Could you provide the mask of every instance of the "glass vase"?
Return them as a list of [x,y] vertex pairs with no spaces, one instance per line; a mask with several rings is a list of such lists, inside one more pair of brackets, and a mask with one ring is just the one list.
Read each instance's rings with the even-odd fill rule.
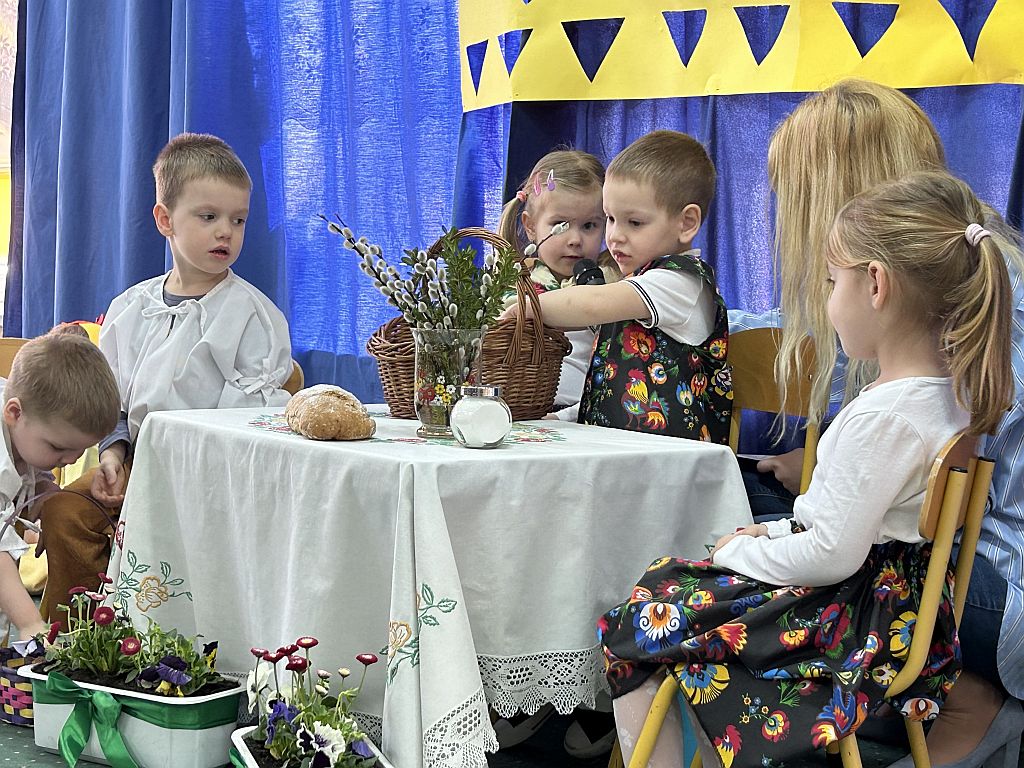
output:
[[433,330],[413,329],[415,354],[414,408],[421,425],[416,432],[419,437],[454,438],[450,425],[451,412],[460,395],[460,388],[464,385],[474,386],[480,382],[480,358],[484,331],[477,329],[449,329]]

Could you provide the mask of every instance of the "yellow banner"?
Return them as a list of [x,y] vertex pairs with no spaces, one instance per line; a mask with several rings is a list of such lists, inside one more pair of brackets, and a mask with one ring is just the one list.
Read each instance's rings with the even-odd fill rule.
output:
[[[468,111],[510,101],[627,99],[818,90],[844,77],[857,76],[902,88],[985,83],[1024,83],[1024,0],[891,0],[887,2],[804,0],[461,0],[459,9],[463,109]],[[573,40],[587,35],[588,47],[578,54]],[[608,50],[594,50],[594,39],[604,40]],[[951,18],[947,6],[970,18]],[[600,36],[586,27],[601,24]],[[972,8],[968,15],[959,6]]]

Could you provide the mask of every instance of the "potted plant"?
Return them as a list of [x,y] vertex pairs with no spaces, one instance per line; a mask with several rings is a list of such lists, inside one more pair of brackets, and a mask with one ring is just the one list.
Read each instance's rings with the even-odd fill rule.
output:
[[[238,768],[368,768],[389,765],[358,724],[351,711],[360,688],[345,686],[351,672],[345,668],[337,670],[341,688],[335,697],[329,691],[333,673],[311,666],[309,650],[319,644],[315,638],[306,636],[273,652],[263,648],[251,648],[256,664],[248,676],[249,711],[258,710],[258,725],[237,730],[232,736],[232,763]],[[378,660],[375,654],[361,654],[355,658],[363,665],[363,678],[367,667]]]
[[33,681],[35,741],[40,748],[61,754],[69,766],[81,759],[108,763],[116,768],[146,768],[150,766],[174,766],[178,768],[210,768],[223,765],[237,717],[238,702],[245,688],[239,682],[222,677],[215,670],[216,642],[197,649],[196,638],[186,638],[151,621],[145,631],[133,627],[127,617],[100,603],[108,598],[110,579],[100,573],[103,585],[98,593],[79,587],[71,589],[68,632],[59,635],[60,624],[54,624],[48,636],[37,640],[46,647],[44,660],[23,673]]

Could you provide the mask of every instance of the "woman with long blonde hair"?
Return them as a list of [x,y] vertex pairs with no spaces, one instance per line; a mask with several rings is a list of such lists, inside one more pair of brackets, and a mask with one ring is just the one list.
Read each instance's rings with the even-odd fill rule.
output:
[[[856,396],[878,371],[873,361],[847,361],[838,348],[826,311],[830,287],[825,255],[829,228],[837,212],[853,197],[879,183],[917,171],[945,168],[942,144],[931,121],[914,102],[894,88],[850,78],[804,100],[778,128],[768,150],[769,179],[776,196],[775,255],[782,308],[773,311],[775,323],[736,312],[729,313],[731,330],[766,324],[782,325],[782,343],[776,363],[776,381],[786,382],[794,371],[810,375],[814,384],[809,419],[819,423],[831,408]],[[1024,551],[1024,461],[1015,460],[1024,445],[1024,396],[1018,387],[1011,410],[988,443],[988,453],[996,458],[995,503],[986,518],[961,632],[965,669],[929,735],[929,749],[937,766],[962,761],[965,768],[979,764],[1010,737],[1023,715],[1014,698],[1024,696],[1024,596],[1021,574]],[[985,224],[1008,262],[1014,293],[1012,308],[1022,306],[1024,286],[1020,274],[1020,254],[1015,237],[990,208],[985,207]],[[760,461],[758,471],[772,473],[793,492],[798,490],[802,450]],[[1012,326],[1015,381],[1024,377],[1024,315],[1015,308]],[[815,339],[814,370],[800,372],[799,345],[805,334]]]

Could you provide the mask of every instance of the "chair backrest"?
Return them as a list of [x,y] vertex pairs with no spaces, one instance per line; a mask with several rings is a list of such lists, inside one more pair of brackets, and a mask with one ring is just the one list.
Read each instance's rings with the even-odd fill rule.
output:
[[5,378],[9,376],[15,355],[28,340],[23,338],[4,337],[0,339],[0,377]]
[[304,387],[304,374],[302,369],[298,362],[293,360],[293,367],[292,372],[288,379],[284,382],[282,388],[293,395]]
[[955,621],[959,624],[963,609],[994,466],[992,459],[976,456],[977,436],[961,433],[949,440],[933,462],[919,519],[919,532],[923,538],[931,540],[932,546],[911,646],[904,667],[889,686],[887,696],[894,696],[905,690],[921,674],[932,639],[956,531],[962,527],[963,531],[955,572],[953,606]]
[[[742,410],[754,410],[775,413],[781,412],[795,416],[806,416],[809,411],[812,384],[811,373],[814,363],[814,344],[808,336],[800,347],[800,363],[788,383],[785,402],[781,403],[781,395],[775,379],[775,363],[781,341],[781,328],[759,328],[730,333],[728,349],[728,360],[732,367],[733,407],[730,431],[730,446],[735,453],[738,449]],[[818,425],[810,424],[805,431],[805,450],[801,481],[801,492],[806,491],[814,467],[819,430]]]

